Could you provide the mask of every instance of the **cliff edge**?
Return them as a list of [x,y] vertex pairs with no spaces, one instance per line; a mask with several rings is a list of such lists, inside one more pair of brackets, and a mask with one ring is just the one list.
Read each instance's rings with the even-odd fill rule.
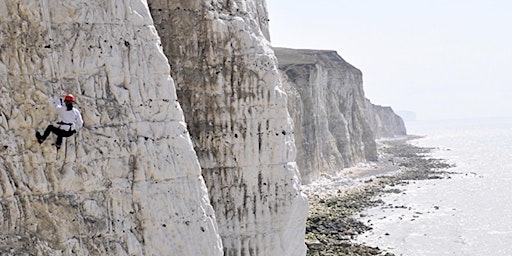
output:
[[390,106],[384,106],[376,105],[370,102],[367,98],[366,101],[368,112],[367,114],[369,123],[373,130],[376,138],[390,138],[399,136],[403,136],[407,135],[405,124],[401,116],[397,115]]
[[295,136],[298,150],[297,157],[299,168],[305,182],[313,181],[322,173],[332,173],[360,162],[377,159],[377,154],[373,131],[369,125],[365,116],[366,106],[362,82],[362,73],[357,69],[342,59],[335,51],[319,50],[305,50],[282,48],[274,48],[279,64],[279,68],[282,72],[287,85],[286,90],[289,96],[288,107],[295,122]]
[[362,80],[362,72],[347,62],[334,51],[282,48],[274,47],[288,97],[288,108],[295,123],[295,136],[297,148],[297,161],[304,183],[311,182],[323,174],[332,174],[346,167],[351,167],[361,162],[378,161],[375,138],[394,136],[405,134],[405,127],[402,120],[391,109],[374,105],[365,98]]
[[165,1],[151,0],[149,4],[162,40],[164,51],[168,57],[172,75],[176,82],[177,92],[202,170],[212,205],[215,210],[225,255],[305,255],[306,249],[304,242],[305,224],[307,213],[307,203],[300,189],[301,180],[295,161],[295,145],[293,131],[293,123],[287,110],[286,98],[278,70],[276,58],[268,40],[268,17],[265,1],[241,0],[232,1],[190,0]]

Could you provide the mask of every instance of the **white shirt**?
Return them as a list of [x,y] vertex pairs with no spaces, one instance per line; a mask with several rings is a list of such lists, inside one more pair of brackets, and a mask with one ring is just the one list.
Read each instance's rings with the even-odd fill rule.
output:
[[[71,130],[76,130],[76,128],[81,128],[83,125],[83,120],[81,114],[78,109],[74,108],[74,106],[72,110],[67,110],[67,107],[61,103],[61,99],[57,98],[55,101],[55,108],[56,110],[59,114],[62,122],[71,124]],[[59,123],[59,129],[64,130],[69,130],[69,125],[62,124],[61,126]]]

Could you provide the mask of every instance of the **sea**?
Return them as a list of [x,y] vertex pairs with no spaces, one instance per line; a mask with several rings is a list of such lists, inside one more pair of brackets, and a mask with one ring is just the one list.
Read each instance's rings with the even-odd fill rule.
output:
[[409,181],[409,184],[397,187],[403,191],[397,193],[386,193],[380,198],[385,202],[383,206],[372,208],[363,213],[361,220],[372,227],[372,230],[358,237],[357,241],[397,255],[416,256],[428,255],[487,256],[512,256],[512,118],[489,118],[487,119],[420,121],[406,121],[408,134],[424,136],[409,142],[414,145],[433,148],[433,152],[426,156],[443,159],[456,166],[446,170],[450,172],[449,178],[419,181]]

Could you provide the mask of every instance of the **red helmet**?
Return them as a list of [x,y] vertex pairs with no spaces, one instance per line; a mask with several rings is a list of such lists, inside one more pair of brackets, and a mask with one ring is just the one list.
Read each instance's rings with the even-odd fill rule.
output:
[[67,94],[64,99],[65,101],[69,101],[74,102],[75,100],[74,96],[71,94]]

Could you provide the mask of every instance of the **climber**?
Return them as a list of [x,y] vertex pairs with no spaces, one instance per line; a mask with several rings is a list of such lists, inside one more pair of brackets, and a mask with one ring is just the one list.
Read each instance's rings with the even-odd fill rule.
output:
[[62,143],[63,137],[69,137],[76,133],[76,129],[83,126],[83,120],[81,114],[78,109],[73,107],[73,102],[75,102],[75,97],[71,94],[67,94],[64,99],[65,108],[62,104],[62,99],[58,97],[55,101],[55,110],[59,113],[61,120],[55,125],[48,125],[43,135],[36,131],[36,137],[39,144],[43,143],[44,141],[49,135],[52,131],[57,137],[56,146],[58,151],[60,148]]

